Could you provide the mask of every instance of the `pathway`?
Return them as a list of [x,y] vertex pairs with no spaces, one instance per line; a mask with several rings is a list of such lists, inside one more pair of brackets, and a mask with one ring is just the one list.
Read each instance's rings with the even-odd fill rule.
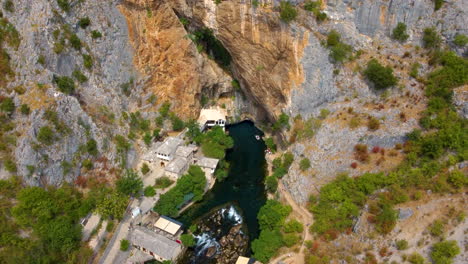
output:
[[283,185],[280,180],[278,187],[278,191],[280,195],[292,208],[293,213],[295,213],[299,216],[300,220],[304,225],[304,237],[301,244],[300,248],[298,252],[289,252],[281,255],[269,261],[269,263],[276,264],[281,261],[287,264],[304,264],[305,250],[306,250],[305,241],[311,240],[312,236],[309,231],[309,227],[313,222],[313,216],[308,210],[301,206],[296,203],[289,193],[285,190]]

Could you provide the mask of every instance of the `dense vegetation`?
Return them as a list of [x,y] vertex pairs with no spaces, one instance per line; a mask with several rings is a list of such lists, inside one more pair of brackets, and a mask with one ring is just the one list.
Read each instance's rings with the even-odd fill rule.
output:
[[322,12],[321,9],[322,2],[321,0],[317,1],[313,1],[307,0],[309,1],[305,1],[304,5],[304,9],[313,13],[315,14],[316,20],[320,22],[326,20],[327,16],[326,13]]
[[399,22],[392,32],[392,38],[399,41],[403,42],[407,40],[409,37],[410,36],[406,33],[407,27],[405,23]]
[[376,59],[373,59],[368,62],[367,67],[364,72],[367,79],[373,83],[376,89],[384,89],[397,84],[397,80],[393,73],[393,69],[388,66],[386,67],[380,64]]
[[392,230],[396,220],[396,213],[392,208],[394,204],[404,202],[412,197],[416,199],[418,190],[431,190],[438,193],[458,192],[468,185],[468,178],[456,169],[449,172],[446,168],[466,159],[468,138],[467,129],[467,121],[459,116],[454,110],[451,101],[453,88],[466,84],[468,80],[468,61],[455,55],[451,52],[434,52],[432,62],[442,65],[427,76],[426,93],[429,99],[428,107],[420,121],[424,131],[416,130],[408,135],[409,140],[405,145],[406,159],[398,168],[388,174],[378,173],[374,174],[368,173],[353,179],[343,175],[323,187],[318,198],[312,197],[311,202],[311,210],[314,214],[315,221],[312,230],[329,238],[334,238],[339,231],[343,231],[352,227],[354,220],[359,214],[360,209],[377,189],[385,188],[385,191],[375,196],[376,200],[369,205],[369,212],[374,215],[371,219],[376,225],[376,229],[382,233],[387,233]]
[[196,143],[201,146],[202,151],[205,156],[218,159],[224,159],[226,150],[232,148],[234,143],[232,138],[224,132],[223,127],[216,126],[209,130],[208,132],[204,133],[201,132],[197,123],[193,121],[188,122],[188,129],[187,136]]
[[[302,231],[301,223],[290,222],[286,225],[285,230],[283,228],[286,218],[292,211],[291,207],[282,205],[281,203],[275,200],[268,200],[264,206],[260,210],[257,216],[261,230],[259,238],[252,242],[252,249],[255,258],[263,263],[267,263],[270,258],[274,255],[279,248],[285,245],[291,246],[293,244],[298,240],[298,236],[290,233]],[[285,235],[282,234],[281,230],[291,234]]]
[[341,36],[337,31],[333,30],[328,34],[327,41],[327,46],[330,50],[330,57],[334,63],[340,63],[348,59],[352,51],[352,47],[351,46],[346,44],[341,41]]
[[199,201],[203,198],[204,191],[206,184],[206,179],[205,174],[200,167],[192,165],[189,169],[187,174],[183,175],[177,182],[176,186],[171,189],[167,192],[161,196],[154,208],[154,210],[161,214],[176,217],[178,214],[180,204],[181,206],[184,202],[184,196],[192,194],[194,195],[191,201]]
[[287,1],[281,1],[280,4],[280,17],[284,22],[288,23],[294,20],[297,16],[297,11],[295,7],[290,3]]

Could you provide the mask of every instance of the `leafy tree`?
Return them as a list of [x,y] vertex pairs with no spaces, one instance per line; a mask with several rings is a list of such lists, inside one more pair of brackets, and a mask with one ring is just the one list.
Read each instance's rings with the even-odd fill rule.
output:
[[254,253],[254,258],[264,263],[268,263],[268,260],[273,256],[274,256],[277,250],[284,245],[283,239],[281,234],[279,230],[271,230],[267,229],[261,231],[259,238],[252,242],[252,250]]
[[120,219],[123,215],[125,211],[128,201],[128,197],[116,191],[105,193],[103,197],[98,201],[96,207],[96,211],[100,214],[105,218],[111,217]]
[[74,80],[67,76],[60,76],[62,77],[56,76],[54,76],[53,81],[56,83],[59,90],[60,91],[66,94],[72,94],[75,90],[75,85]]
[[232,148],[234,144],[233,140],[230,136],[226,134],[222,128],[218,126],[215,126],[209,131],[205,134],[201,140],[201,148],[204,155],[212,158],[223,159],[225,155],[225,150]]
[[283,113],[281,113],[279,117],[275,123],[273,124],[272,129],[274,131],[278,131],[284,128],[290,129],[289,128],[289,117],[287,114]]
[[290,247],[291,247],[296,244],[300,241],[300,236],[299,236],[295,234],[285,234],[283,237],[283,242],[285,246]]
[[184,246],[185,245],[187,247],[192,247],[196,245],[195,238],[190,234],[182,234],[180,238]]
[[161,117],[166,118],[168,115],[170,110],[171,104],[172,103],[166,102],[164,103],[163,103],[161,107],[159,109],[159,113]]
[[295,219],[293,219],[289,221],[284,225],[283,230],[286,233],[291,233],[295,232],[298,233],[302,233],[303,231],[303,227],[302,223],[301,223]]
[[397,84],[397,80],[395,76],[393,74],[393,69],[387,66],[387,67],[382,66],[376,59],[372,59],[372,60],[368,62],[366,70],[364,71],[364,75],[374,84],[375,88],[379,89],[383,89]]
[[131,170],[127,170],[124,176],[120,178],[116,181],[116,187],[119,192],[126,195],[130,195],[133,196],[140,192],[143,187],[143,183],[142,181],[135,172]]
[[399,22],[392,32],[392,38],[399,41],[403,42],[407,40],[409,37],[410,36],[406,33],[407,27],[405,23]]
[[169,178],[165,176],[158,178],[155,181],[155,188],[159,189],[163,189],[168,187],[173,184],[174,181],[173,181]]
[[301,170],[304,171],[308,170],[310,168],[311,164],[309,159],[307,158],[303,158],[300,162],[300,164],[299,165]]
[[293,5],[287,1],[281,1],[280,4],[280,17],[284,22],[288,23],[296,19],[297,15],[297,11]]
[[268,200],[264,206],[260,208],[259,212],[257,216],[261,230],[265,230],[268,229],[272,230],[280,228],[284,223],[287,216],[291,213],[292,209],[290,206],[286,206],[275,200]]
[[78,22],[78,25],[83,29],[87,28],[91,23],[90,19],[88,18],[90,17],[83,17],[85,18],[81,18]]
[[40,128],[37,135],[37,140],[42,143],[48,145],[50,145],[54,143],[55,137],[53,130],[48,126],[44,126]]
[[150,186],[146,186],[148,187],[145,187],[144,191],[144,195],[147,197],[151,197],[155,195],[156,193],[156,189],[155,191],[154,187]]
[[440,37],[435,29],[436,28],[425,28],[423,34],[423,46],[426,48],[438,48],[441,42],[441,38]]
[[455,240],[451,240],[449,241],[445,241],[439,242],[433,245],[431,253],[431,257],[434,263],[435,264],[448,264],[453,263],[453,258],[460,253],[460,249]]
[[59,8],[66,12],[69,12],[70,10],[70,5],[68,1],[69,0],[57,0],[57,5],[58,3]]
[[341,36],[337,31],[333,30],[328,34],[327,39],[327,46],[330,50],[331,51],[330,56],[334,62],[340,63],[341,62],[348,58],[352,50],[351,46],[348,45],[342,42],[341,41]]
[[278,181],[277,177],[274,176],[270,176],[266,178],[265,185],[267,190],[271,193],[275,193],[277,191],[278,185]]
[[185,124],[178,116],[174,115],[171,116],[172,129],[175,131],[182,131],[184,129],[185,125]]
[[120,250],[123,251],[127,251],[129,249],[130,245],[129,241],[125,239],[121,239],[123,240],[120,240]]

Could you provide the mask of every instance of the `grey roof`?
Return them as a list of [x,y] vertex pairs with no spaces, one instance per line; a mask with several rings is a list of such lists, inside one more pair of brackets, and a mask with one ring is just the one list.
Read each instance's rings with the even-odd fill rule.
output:
[[215,169],[219,161],[218,159],[204,157],[199,160],[198,159],[197,165],[199,165],[201,167],[213,169]]
[[155,157],[156,151],[162,144],[162,142],[155,142],[148,151],[144,154],[143,153],[142,159],[145,160],[149,161],[153,160],[156,156]]
[[188,158],[194,151],[194,149],[192,147],[188,146],[179,146],[176,151],[175,154],[176,156],[185,157],[183,158]]
[[181,252],[182,246],[176,242],[162,235],[156,233],[148,229],[136,225],[131,235],[131,240],[132,244],[137,246],[142,247],[158,255],[167,260],[172,260],[176,259]]
[[184,172],[182,171],[187,167],[188,161],[186,158],[182,157],[177,157],[171,161],[166,167],[165,170],[169,172],[180,174]]
[[182,145],[184,141],[181,139],[173,137],[168,137],[156,150],[157,153],[168,155],[170,156],[170,155],[174,154],[178,146]]

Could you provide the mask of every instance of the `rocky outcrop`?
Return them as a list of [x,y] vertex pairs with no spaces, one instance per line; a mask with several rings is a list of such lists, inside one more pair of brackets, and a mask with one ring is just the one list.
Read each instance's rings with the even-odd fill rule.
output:
[[181,22],[169,5],[163,1],[155,1],[130,0],[122,2],[120,9],[127,19],[130,39],[135,51],[134,65],[147,80],[145,84],[145,92],[155,94],[159,103],[167,101],[171,102],[173,106],[173,111],[183,118],[197,118],[201,106],[200,102],[202,97],[217,99],[222,95],[232,91],[231,83],[232,78],[212,60],[208,59],[208,56],[198,51],[196,45],[188,38],[188,34]]

